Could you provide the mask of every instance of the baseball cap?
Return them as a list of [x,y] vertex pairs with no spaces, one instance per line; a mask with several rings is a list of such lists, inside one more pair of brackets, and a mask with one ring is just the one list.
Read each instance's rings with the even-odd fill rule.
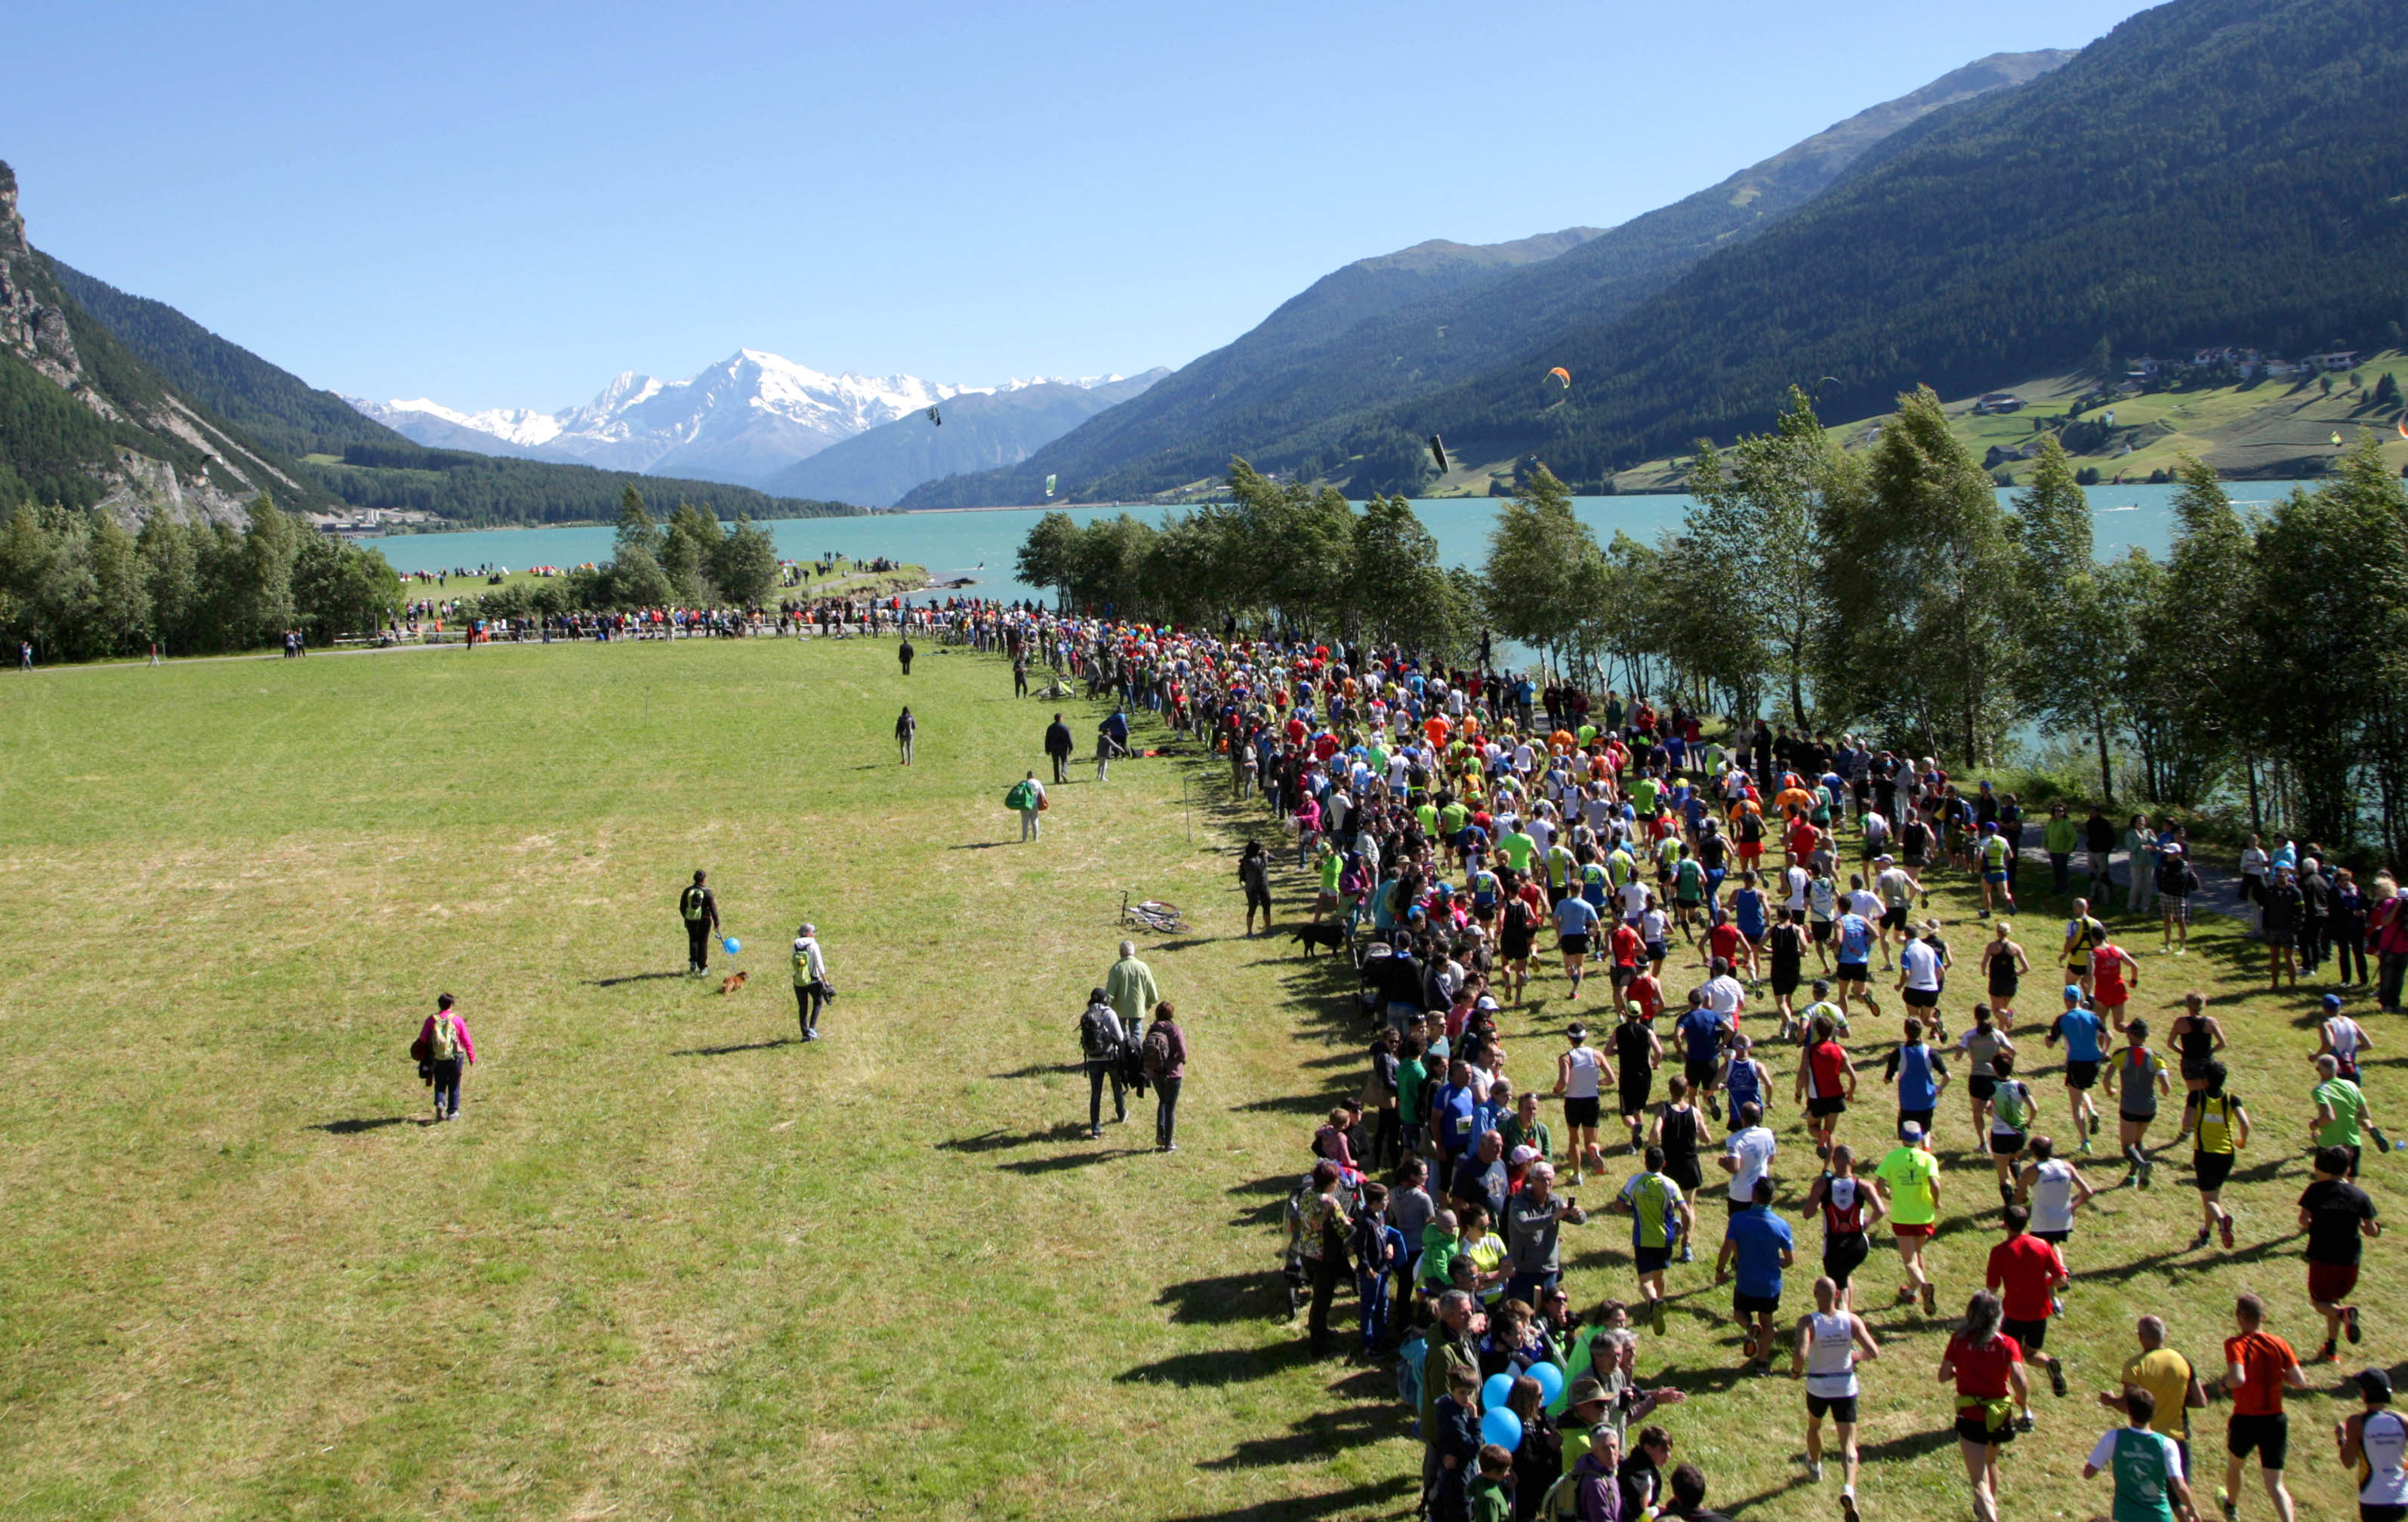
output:
[[2079,1002],[2086,998],[2084,991],[2078,984],[2068,984],[2063,990],[2063,998]]
[[1921,1140],[1924,1135],[1924,1129],[1920,1123],[1910,1121],[1902,1124],[1899,1128],[1901,1137],[1909,1143]]
[[1539,1160],[1540,1155],[1535,1148],[1526,1145],[1514,1147],[1508,1160],[1514,1165],[1525,1165]]
[[2354,1382],[2366,1399],[2378,1402],[2388,1401],[2394,1394],[2389,1375],[2382,1369],[2371,1367],[2363,1370],[2354,1376]]
[[1475,1001],[1475,1009],[1486,1012],[1496,1012],[1501,1008],[1497,999],[1490,996],[1483,995]]
[[2340,995],[2332,993],[2329,993],[2323,996],[2322,1002],[2323,1008],[2329,1011],[2337,1012],[2343,1008],[2344,1001]]

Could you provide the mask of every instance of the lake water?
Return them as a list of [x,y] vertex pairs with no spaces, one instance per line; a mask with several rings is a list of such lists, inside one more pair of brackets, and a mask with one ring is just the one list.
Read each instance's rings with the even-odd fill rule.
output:
[[[812,558],[832,552],[864,559],[880,555],[926,567],[936,579],[974,578],[977,595],[1002,598],[1050,597],[1052,590],[1025,587],[1010,573],[1017,550],[1045,508],[775,521],[767,524],[782,559]],[[609,558],[614,538],[610,526],[494,529],[368,538],[399,571],[435,570],[491,564],[516,569],[537,565],[569,566]],[[2162,557],[2171,543],[2172,485],[2109,485],[2086,489],[2094,512],[2096,552],[2101,559],[2120,557],[2132,545]],[[1679,526],[1693,499],[1684,495],[1577,497],[1574,509],[1604,542],[1619,530],[1646,542]],[[1498,502],[1488,498],[1419,500],[1413,505],[1449,564],[1478,565],[1484,558]],[[2297,482],[2232,482],[2227,490],[2244,511],[2272,503]],[[1182,509],[1069,508],[1064,510],[1081,523],[1123,510],[1158,522]]]

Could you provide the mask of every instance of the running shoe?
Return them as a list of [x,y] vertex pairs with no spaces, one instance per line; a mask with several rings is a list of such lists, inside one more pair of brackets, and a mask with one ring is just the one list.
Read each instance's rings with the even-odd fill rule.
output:
[[2212,1234],[2210,1228],[2202,1227],[2190,1242],[2187,1251],[2198,1251],[2206,1247],[2210,1242]]
[[1819,1484],[1823,1477],[1824,1467],[1821,1460],[1810,1460],[1807,1466],[1810,1479]]
[[1660,1298],[1651,1300],[1652,1327],[1655,1334],[1661,1338],[1666,1333],[1666,1310],[1665,1301]]
[[2069,1386],[2061,1360],[2052,1360],[2049,1366],[2049,1377],[2053,1394],[2059,1399],[2065,1399],[2069,1394]]
[[2238,1522],[2240,1514],[2236,1499],[2220,1486],[2217,1491],[2218,1500],[2225,1522]]
[[2229,1212],[2222,1216],[2219,1224],[2222,1244],[2228,1250],[2231,1250],[2236,1245],[2235,1229],[2235,1217]]
[[1860,1515],[1856,1497],[1852,1486],[1843,1488],[1841,1494],[1840,1500],[1843,1522],[1860,1522]]
[[2101,1116],[2100,1113],[2094,1110],[2088,1115],[2088,1133],[2094,1137],[2099,1133],[2101,1124]]
[[2359,1325],[2358,1308],[2352,1306],[2344,1309],[2344,1328],[2346,1339],[2353,1346],[2360,1343],[2362,1335]]
[[1933,1315],[1937,1314],[1936,1285],[1927,1280],[1920,1287],[1920,1294],[1925,1315]]
[[2315,1356],[2310,1361],[2317,1364],[2338,1362],[2338,1351],[2336,1343],[2329,1338],[2321,1345]]

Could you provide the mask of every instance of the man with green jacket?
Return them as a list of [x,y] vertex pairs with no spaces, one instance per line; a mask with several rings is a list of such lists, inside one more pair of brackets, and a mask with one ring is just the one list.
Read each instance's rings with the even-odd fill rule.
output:
[[1125,940],[1119,943],[1119,959],[1109,970],[1104,987],[1107,996],[1126,1030],[1141,1030],[1160,998],[1150,967],[1137,957],[1135,942]]
[[1485,1329],[1485,1317],[1477,1313],[1472,1296],[1461,1289],[1449,1289],[1439,1297],[1436,1305],[1437,1323],[1429,1331],[1423,1363],[1418,1414],[1426,1447],[1423,1470],[1424,1496],[1435,1491],[1440,1472],[1440,1454],[1433,1441],[1437,1431],[1433,1419],[1436,1401],[1447,1390],[1451,1369],[1459,1366],[1479,1368],[1478,1339]]
[[2071,854],[2083,840],[2082,826],[2071,818],[2066,803],[2059,801],[2052,804],[2049,817],[2042,827],[2042,843],[2051,862],[2053,891],[2059,898],[2071,895],[2070,864]]

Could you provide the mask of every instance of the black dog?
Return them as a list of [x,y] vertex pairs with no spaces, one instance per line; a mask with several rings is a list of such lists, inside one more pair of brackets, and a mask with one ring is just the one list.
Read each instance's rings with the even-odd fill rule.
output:
[[1327,947],[1335,955],[1346,948],[1348,938],[1345,926],[1336,923],[1325,924],[1306,923],[1297,926],[1293,932],[1295,937],[1303,946],[1310,960],[1314,946]]

